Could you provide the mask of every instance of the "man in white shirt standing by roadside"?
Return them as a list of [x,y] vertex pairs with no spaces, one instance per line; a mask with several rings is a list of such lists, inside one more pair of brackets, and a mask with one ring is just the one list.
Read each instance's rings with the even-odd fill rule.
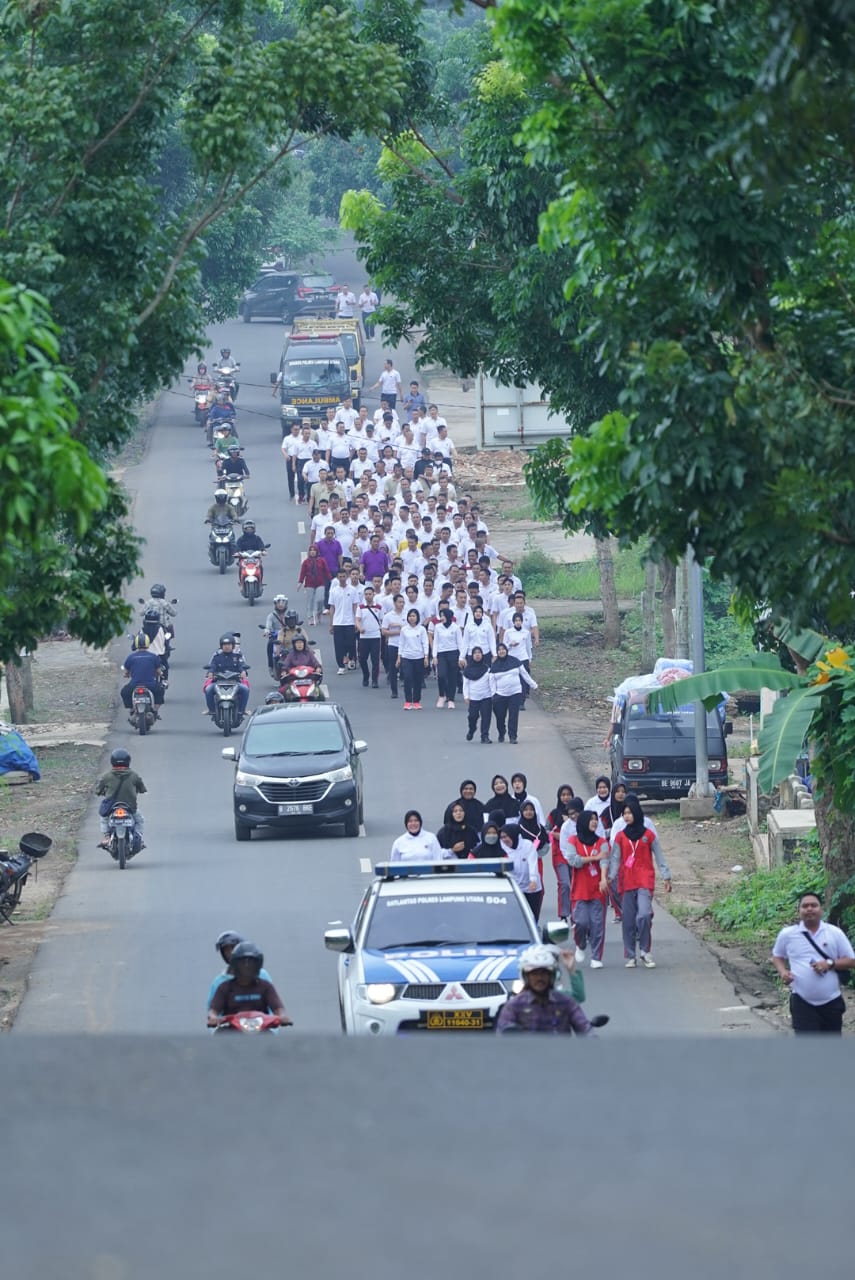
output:
[[771,959],[780,979],[790,988],[790,1011],[793,1029],[796,1034],[822,1032],[840,1035],[845,1004],[841,992],[839,973],[855,969],[855,952],[845,932],[822,919],[822,904],[817,892],[804,892],[799,899],[799,923],[782,929],[776,938]]
[[354,313],[354,309],[357,304],[357,300],[347,284],[342,284],[337,295],[336,302],[336,314],[338,318],[344,318],[349,319],[353,318]]
[[369,281],[365,283],[364,287],[359,297],[358,304],[360,308],[366,340],[370,341],[374,340],[375,329],[373,318],[374,313],[379,304],[379,300]]

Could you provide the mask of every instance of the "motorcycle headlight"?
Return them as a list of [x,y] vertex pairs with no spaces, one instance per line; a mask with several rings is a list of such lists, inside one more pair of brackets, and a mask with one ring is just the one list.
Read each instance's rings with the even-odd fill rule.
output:
[[328,778],[332,783],[347,782],[353,780],[353,773],[352,768],[348,765],[341,769],[335,770],[328,774]]
[[235,784],[245,786],[255,786],[258,780],[258,775],[238,770],[235,776]]
[[384,1005],[394,1000],[402,989],[402,987],[388,983],[367,984],[364,989],[365,998],[370,1002],[377,1005]]

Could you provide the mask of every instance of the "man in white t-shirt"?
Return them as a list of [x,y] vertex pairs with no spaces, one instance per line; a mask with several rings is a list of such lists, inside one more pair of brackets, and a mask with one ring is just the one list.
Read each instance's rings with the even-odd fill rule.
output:
[[334,423],[343,422],[346,428],[346,432],[350,433],[359,419],[359,411],[353,407],[352,397],[348,395],[343,400],[336,410]]
[[855,952],[845,932],[822,919],[822,904],[817,892],[804,892],[799,899],[799,923],[781,929],[774,944],[771,958],[780,978],[790,989],[790,1011],[793,1029],[796,1034],[819,1032],[841,1035],[845,1003],[842,997],[838,973],[855,968]]
[[347,284],[343,284],[340,288],[336,300],[336,313],[339,318],[353,318],[354,313],[354,309],[357,304],[357,300]]
[[398,397],[401,393],[402,381],[400,374],[395,368],[391,359],[385,359],[384,368],[378,379],[369,390],[373,390],[379,387],[381,392],[381,397],[387,401],[390,410],[394,410],[396,406]]
[[291,425],[289,434],[282,437],[281,450],[286,466],[289,494],[293,501],[296,497],[296,472],[293,459],[300,433],[300,424],[295,421]]
[[373,320],[374,313],[379,304],[378,296],[374,291],[369,281],[365,285],[359,296],[358,302],[361,312],[363,325],[367,341],[374,340],[375,328]]

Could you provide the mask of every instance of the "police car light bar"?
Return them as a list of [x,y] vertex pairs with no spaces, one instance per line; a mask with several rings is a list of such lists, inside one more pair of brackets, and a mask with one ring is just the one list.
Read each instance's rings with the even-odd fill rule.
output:
[[316,342],[320,340],[331,340],[336,339],[340,336],[336,333],[292,333],[290,336],[290,341],[295,342]]
[[512,867],[512,860],[508,858],[499,859],[445,860],[438,862],[382,862],[375,864],[374,872],[378,878],[391,879],[430,875],[459,874],[508,875]]

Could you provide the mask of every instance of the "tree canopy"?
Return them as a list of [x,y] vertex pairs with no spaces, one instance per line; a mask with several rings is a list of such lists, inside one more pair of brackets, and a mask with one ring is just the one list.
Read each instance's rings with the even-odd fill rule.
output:
[[565,289],[568,309],[582,291],[590,303],[577,341],[595,346],[597,367],[620,387],[618,406],[563,444],[557,442],[538,459],[568,528],[592,521],[630,541],[650,535],[655,555],[676,559],[689,543],[717,576],[730,578],[745,603],[767,601],[794,618],[839,632],[855,619],[855,494],[849,478],[855,461],[851,270],[855,260],[851,193],[855,40],[849,5],[839,0],[779,0],[742,5],[726,0],[506,0],[495,13],[496,47],[536,96],[520,131],[530,165],[560,170],[560,189],[542,212],[540,245],[571,258]]
[[[288,181],[288,158],[307,138],[383,128],[400,101],[403,84],[397,52],[366,35],[354,9],[316,5],[309,21],[290,20],[259,0],[207,0],[179,5],[143,0],[128,7],[113,0],[77,0],[42,6],[11,0],[0,7],[0,154],[0,278],[36,291],[47,302],[59,335],[58,363],[67,369],[76,413],[68,424],[72,437],[102,466],[135,424],[135,407],[169,383],[204,338],[201,271],[208,237],[219,237],[235,260],[235,277],[210,283],[227,290],[246,269],[253,232],[242,215],[268,181]],[[63,621],[77,634],[105,642],[128,616],[120,598],[121,583],[136,570],[138,543],[126,533],[127,507],[119,491],[103,482],[98,527],[73,542],[65,536],[64,515],[86,501],[85,488],[69,492],[51,541],[37,534],[28,545],[32,554],[73,577],[77,607],[69,612],[68,594],[43,600],[36,634],[25,612],[7,613],[4,656]],[[21,600],[24,586],[12,563],[0,564],[0,593]],[[0,477],[0,510],[15,502],[20,482],[6,469]],[[47,477],[43,467],[30,475],[37,489]]]

